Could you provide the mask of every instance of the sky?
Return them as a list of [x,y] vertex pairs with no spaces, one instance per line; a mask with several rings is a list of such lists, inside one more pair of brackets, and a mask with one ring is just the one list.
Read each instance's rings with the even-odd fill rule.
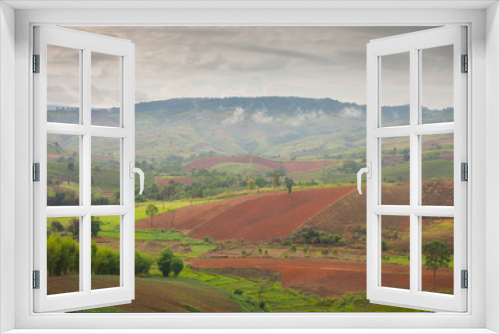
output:
[[[416,27],[72,27],[76,29],[130,40],[135,44],[136,60],[136,102],[143,102],[188,97],[271,96],[292,96],[335,99],[345,102],[365,104],[366,96],[366,44],[371,40],[423,29]],[[78,80],[74,70],[78,63],[78,54],[69,57],[67,50],[49,51],[49,104],[66,105],[78,99]],[[438,108],[451,106],[452,98],[450,84],[451,67],[448,52],[434,52],[436,61],[428,61],[423,77],[427,89],[422,89],[427,102]],[[118,64],[113,57],[105,57],[95,54],[92,58],[92,107],[114,107],[118,95]],[[395,57],[389,61],[383,61],[383,100],[385,105],[397,105],[408,104],[408,57]]]

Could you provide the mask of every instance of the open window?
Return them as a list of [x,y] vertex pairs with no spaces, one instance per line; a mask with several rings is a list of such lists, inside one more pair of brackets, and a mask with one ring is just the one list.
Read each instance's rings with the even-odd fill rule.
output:
[[[371,41],[367,46],[367,160],[368,164],[367,197],[367,297],[374,303],[430,310],[453,311],[466,311],[467,237],[466,233],[467,213],[467,134],[466,117],[467,93],[466,31],[464,27],[450,26]],[[408,234],[399,239],[407,240],[397,246],[406,248],[410,271],[402,274],[397,282],[388,282],[383,278],[392,269],[384,263],[384,254],[392,231],[403,224],[407,224]],[[390,99],[395,93],[407,96],[407,112],[398,118],[390,117],[392,112]],[[453,289],[444,291],[438,289],[442,270],[452,271]],[[449,168],[437,168],[434,159],[443,159],[451,163]],[[405,159],[406,163],[394,169],[392,161],[400,158]],[[447,241],[441,239],[444,228],[453,236]],[[431,113],[434,104],[440,104],[441,113]],[[399,92],[389,92],[386,87],[397,87]],[[391,80],[398,84],[386,85]],[[430,72],[435,81],[429,80]]]
[[[34,163],[34,214],[34,312],[68,311],[130,302],[134,297],[134,144],[135,133],[134,106],[134,45],[130,41],[60,28],[40,26],[35,28],[34,43]],[[98,249],[93,239],[95,225],[103,223],[116,224],[116,233],[120,235],[119,242],[104,249]],[[116,183],[119,190],[115,195],[114,203],[99,196],[100,183]],[[91,63],[105,60],[109,65],[107,71],[95,72]],[[94,280],[95,273],[105,273],[106,279]],[[65,90],[59,89],[62,82],[72,85]],[[109,165],[106,176],[102,172],[101,165]],[[74,94],[62,94],[71,89]],[[97,264],[96,258],[106,259]],[[64,171],[56,171],[65,165]]]

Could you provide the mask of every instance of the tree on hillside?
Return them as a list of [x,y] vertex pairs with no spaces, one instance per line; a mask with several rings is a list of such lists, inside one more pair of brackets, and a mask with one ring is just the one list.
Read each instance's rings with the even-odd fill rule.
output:
[[255,180],[254,178],[250,178],[249,180],[248,178],[248,182],[247,180],[249,190],[254,190],[256,187]]
[[60,232],[64,231],[64,227],[60,222],[56,220],[51,223],[51,230],[55,232]]
[[425,243],[422,248],[422,251],[425,257],[426,266],[428,269],[433,271],[433,290],[436,291],[436,275],[437,269],[443,267],[443,268],[447,267],[451,260],[451,253],[447,246],[443,242],[436,240],[431,241],[433,242]]
[[158,209],[155,205],[151,204],[150,203],[146,209],[146,213],[151,219],[151,230],[153,227],[153,216],[157,214],[158,213]]
[[292,191],[292,188],[294,184],[294,182],[292,178],[290,178],[286,177],[285,180],[285,185],[288,191],[288,192],[289,197]]
[[182,271],[184,267],[184,261],[178,256],[173,254],[173,252],[169,248],[163,250],[160,255],[160,256],[156,261],[159,269],[162,273],[163,277],[169,276],[170,272],[173,272],[176,277]]
[[79,236],[79,232],[80,222],[78,218],[71,218],[70,221],[68,228],[69,229],[67,230],[73,234],[73,238],[78,238]]
[[165,200],[170,201],[173,196],[175,196],[176,192],[176,188],[173,180],[171,180],[167,186],[163,187],[160,193],[160,194],[162,201],[162,208],[164,208],[164,202]]
[[97,217],[91,217],[91,236],[93,237],[97,237],[98,235],[98,233],[101,229],[101,225],[104,223]]

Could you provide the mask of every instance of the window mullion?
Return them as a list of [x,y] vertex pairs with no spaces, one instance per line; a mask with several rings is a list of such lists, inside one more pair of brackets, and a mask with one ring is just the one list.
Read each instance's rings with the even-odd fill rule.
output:
[[418,62],[419,54],[416,48],[410,49],[410,126],[411,130],[410,135],[410,207],[411,211],[410,218],[410,290],[412,294],[418,292],[419,270],[419,235],[418,231],[419,221],[419,217],[412,211],[419,205],[419,199],[420,177],[419,136],[414,132],[419,123],[419,60]]
[[[82,219],[82,229],[80,246],[82,250],[82,262],[83,270],[81,274],[83,282],[83,291],[90,294],[91,290],[91,218],[90,210],[91,202],[91,134],[88,130],[82,137],[82,169],[82,180],[81,184],[82,194],[82,203],[84,207],[89,209]],[[82,122],[83,126],[89,129],[91,125],[91,50],[87,48],[83,50],[82,73],[82,91],[81,95],[82,107]]]

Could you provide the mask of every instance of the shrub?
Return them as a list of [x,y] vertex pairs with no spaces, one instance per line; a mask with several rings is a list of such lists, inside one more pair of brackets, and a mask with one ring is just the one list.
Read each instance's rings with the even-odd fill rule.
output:
[[290,249],[292,250],[290,251],[296,252],[297,248],[296,249],[296,245],[292,245]]
[[264,254],[267,255],[268,255],[268,250],[265,250]]
[[97,237],[98,233],[101,229],[101,225],[104,223],[97,217],[91,217],[91,236],[93,237]]
[[262,250],[260,247],[258,250],[259,255],[260,254],[262,254]]
[[64,231],[64,226],[58,221],[53,221],[51,224],[51,230],[55,232],[60,232]]
[[153,262],[153,260],[150,255],[141,253],[137,251],[135,251],[135,275],[142,274],[149,274],[150,269]]
[[322,255],[328,255],[329,253],[328,249],[323,249],[321,252]]
[[381,246],[382,251],[385,251],[389,249],[389,246],[387,242],[383,240],[382,239]]
[[162,251],[159,258],[156,261],[159,269],[162,273],[163,277],[169,276],[170,272],[173,272],[175,276],[178,276],[180,272],[184,269],[184,261],[178,256],[174,255],[172,251],[169,248]]
[[308,249],[306,248],[304,248],[303,251],[304,254],[307,254],[308,253]]
[[92,243],[92,254],[91,258],[92,268],[92,274],[97,275],[120,275],[120,255],[119,251],[114,250],[104,247],[99,247],[94,243]]
[[76,241],[69,237],[62,237],[57,233],[49,236],[47,240],[47,266],[48,274],[52,276],[60,276],[64,274],[79,273],[79,245]]
[[178,256],[174,256],[174,257],[172,261],[172,270],[174,274],[174,276],[178,276],[180,273],[184,268],[184,261]]
[[242,289],[238,288],[234,290],[233,293],[238,295],[242,295],[244,292]]
[[174,255],[172,251],[169,248],[162,251],[159,258],[156,261],[159,269],[162,273],[163,277],[165,277],[169,275],[172,270],[172,262]]

